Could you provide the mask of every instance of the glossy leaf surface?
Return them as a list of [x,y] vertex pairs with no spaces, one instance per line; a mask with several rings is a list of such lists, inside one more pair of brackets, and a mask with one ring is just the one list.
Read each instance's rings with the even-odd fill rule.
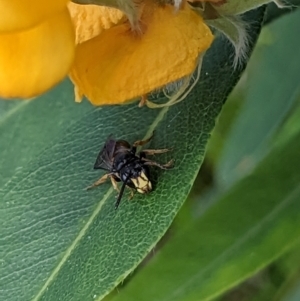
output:
[[[231,63],[232,49],[224,39],[217,39],[206,57],[200,82],[186,100],[175,106],[159,110],[139,109],[136,104],[122,106],[95,108],[87,103],[73,104],[72,88],[67,82],[48,94],[33,101],[17,104],[9,116],[1,114],[0,135],[1,142],[0,215],[2,225],[0,229],[0,279],[1,297],[5,300],[100,300],[128,275],[149,252],[166,231],[186,198],[202,162],[207,141],[223,103],[243,70],[233,72]],[[175,168],[171,171],[153,170],[152,177],[155,188],[154,192],[146,196],[136,194],[133,201],[123,200],[118,210],[114,211],[115,193],[109,183],[91,191],[84,189],[103,174],[92,169],[96,157],[108,135],[113,134],[117,138],[125,139],[131,142],[149,136],[155,129],[155,136],[149,147],[154,148],[173,147],[174,151],[154,158],[162,163],[175,158]],[[259,32],[264,9],[248,14],[249,20],[256,20],[256,25],[252,31],[252,39],[255,40]]]
[[[286,252],[299,242],[300,232],[300,185],[300,175],[299,171],[300,165],[299,153],[300,141],[300,131],[285,144],[275,149],[258,167],[253,173],[238,183],[199,219],[173,237],[171,242],[165,246],[152,262],[137,274],[133,280],[111,300],[116,301],[125,301],[135,299],[145,301],[151,300],[162,301],[176,300],[203,301],[212,300],[239,283],[250,277]],[[151,284],[146,280],[151,278]]]
[[[214,206],[197,220],[191,222],[189,226],[175,234],[164,248],[156,253],[156,257],[144,268],[122,289],[110,300],[117,301],[126,301],[135,298],[142,301],[155,300],[161,301],[174,300],[204,301],[215,300],[227,291],[260,271],[293,247],[295,243],[299,243],[299,199],[300,195],[299,182],[300,178],[299,171],[300,163],[298,154],[300,133],[299,128],[299,107],[286,123],[270,153],[254,172],[234,186],[224,196],[219,194]],[[243,117],[248,116],[248,122],[238,123],[233,126],[243,126],[236,129],[240,134],[240,139],[235,141],[235,148],[231,147],[233,160],[236,148],[248,149],[242,141],[247,141],[246,131],[254,129],[249,141],[249,153],[253,152],[253,138],[256,132],[260,142],[266,140],[270,143],[270,137],[267,133],[271,129],[270,122],[277,125],[276,118],[270,114],[265,114],[264,118],[268,120],[264,123],[259,119],[255,124],[255,114],[247,114],[246,110],[241,113]],[[273,114],[282,122],[282,115],[287,116],[284,102],[289,109],[291,104],[289,96],[297,97],[297,84],[294,80],[282,87],[286,93],[281,94],[282,99],[275,99],[275,110],[278,114]],[[276,28],[277,38],[281,41],[280,27],[285,34],[299,19],[299,11],[278,21]],[[251,109],[258,108],[267,113],[266,108],[272,109],[272,105],[256,104]],[[283,70],[295,72],[294,67],[297,63],[294,61]],[[278,79],[281,83],[286,76],[282,73]],[[270,49],[268,61],[272,55],[272,49]],[[289,49],[289,45],[286,40],[285,47]],[[281,110],[276,106],[281,102]],[[292,39],[291,49],[295,43]],[[252,116],[254,121],[249,122]],[[275,54],[279,49],[274,49]],[[232,176],[228,171],[228,177]],[[272,133],[274,138],[275,129]],[[279,48],[283,46],[279,43]],[[264,132],[262,136],[260,130]]]

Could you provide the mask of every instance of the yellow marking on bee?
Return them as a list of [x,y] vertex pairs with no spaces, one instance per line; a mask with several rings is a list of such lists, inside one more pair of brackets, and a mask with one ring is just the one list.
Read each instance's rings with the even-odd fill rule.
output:
[[140,176],[136,178],[132,178],[131,180],[133,183],[138,192],[142,194],[150,192],[152,189],[152,185],[150,181],[147,177],[144,172],[141,172]]

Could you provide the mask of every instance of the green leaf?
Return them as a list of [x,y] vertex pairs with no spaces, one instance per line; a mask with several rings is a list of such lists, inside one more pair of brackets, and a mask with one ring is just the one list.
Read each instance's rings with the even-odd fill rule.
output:
[[284,0],[285,7],[281,8],[278,7],[274,2],[269,4],[266,11],[266,15],[264,20],[264,24],[271,22],[275,20],[279,17],[285,14],[287,14],[291,12],[291,10],[295,10],[299,7],[300,3],[300,0],[286,0],[285,2]]
[[1,141],[0,150],[1,154],[0,161],[1,170],[0,175],[0,187],[3,187],[17,172],[21,168],[27,164],[50,145],[53,145],[56,141],[64,136],[65,128],[73,126],[75,131],[76,122],[86,113],[93,110],[93,107],[87,103],[80,105],[74,104],[73,97],[73,91],[69,82],[65,82],[50,93],[35,100],[27,101],[4,101],[0,102],[3,114],[0,120],[0,136]]
[[[241,74],[242,70],[232,71],[230,58],[233,49],[225,40],[216,39],[205,60],[201,80],[186,100],[175,106],[159,110],[139,109],[136,103],[131,105],[94,108],[87,103],[74,104],[70,83],[65,83],[49,94],[20,106],[0,124],[1,149],[0,208],[0,218],[2,223],[0,239],[0,279],[1,297],[5,300],[100,300],[128,275],[132,272],[167,230],[186,197],[200,168],[208,138],[224,101]],[[155,129],[155,135],[150,148],[174,147],[174,151],[156,158],[162,163],[172,158],[176,160],[173,171],[154,170],[152,174],[155,190],[147,196],[135,194],[133,201],[123,200],[118,210],[114,210],[115,194],[109,183],[90,191],[84,189],[103,174],[92,169],[96,157],[108,135],[113,133],[116,138],[123,138],[131,142],[150,135]],[[259,32],[264,9],[248,14],[248,21],[257,20],[251,34],[253,43]]]
[[298,283],[297,286],[293,292],[291,292],[291,294],[285,299],[282,301],[298,301],[300,297],[300,283]]
[[129,283],[112,300],[166,301],[171,300],[205,301],[212,300],[239,283],[250,277],[279,257],[299,242],[300,232],[300,175],[299,171],[300,165],[299,149],[300,145],[300,131],[283,147],[278,147],[259,165],[255,172],[242,180],[230,189],[227,194],[212,207],[199,219],[191,224],[185,229],[174,235],[171,241],[157,254],[155,259],[137,274],[133,281]]
[[288,296],[285,296],[287,297],[282,300],[284,301],[298,301],[300,298],[300,282],[299,280],[293,289]]
[[283,125],[278,133],[274,142],[274,146],[276,147],[280,145],[282,145],[286,143],[300,131],[300,125],[299,121],[300,117],[300,111],[299,102],[300,94],[298,97],[298,106],[294,108],[286,122]]
[[[272,279],[269,279],[273,282],[274,290],[273,288],[274,294],[269,296],[269,300],[273,299],[275,301],[284,300],[283,296],[289,295],[291,291],[295,288],[297,282],[299,286],[300,266],[300,259],[299,255],[300,247],[300,239],[292,250],[283,256],[276,262],[273,265],[271,272],[275,270],[274,275],[271,274]],[[263,301],[267,299],[259,299]]]
[[248,90],[246,99],[237,119],[234,123],[216,170],[216,176],[218,184],[225,189],[244,176],[248,174],[265,155],[270,151],[272,139],[290,111],[299,95],[300,87],[298,76],[300,68],[300,58],[298,54],[300,51],[300,39],[291,39],[291,36],[297,36],[300,23],[300,11],[298,10],[281,18],[268,26],[264,27],[263,36],[268,36],[269,45],[261,45],[254,54],[249,76],[247,83]]
[[239,15],[248,11],[259,7],[272,1],[273,0],[250,0],[252,1],[244,0],[232,0],[230,1],[225,1],[224,4],[218,6],[217,9],[222,15],[229,16]]
[[14,109],[17,109],[18,105],[24,105],[26,104],[26,100],[25,102],[11,101],[0,101],[0,122],[3,122],[2,118],[7,118],[12,112],[13,114]]

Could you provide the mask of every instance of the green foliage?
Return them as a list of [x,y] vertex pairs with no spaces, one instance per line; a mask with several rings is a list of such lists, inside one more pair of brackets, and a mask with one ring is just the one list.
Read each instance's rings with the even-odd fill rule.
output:
[[[194,217],[190,214],[191,223],[175,232],[166,246],[158,252],[154,260],[136,274],[132,281],[111,298],[112,301],[139,300],[145,301],[150,300],[236,300],[233,293],[224,294],[229,290],[259,272],[263,273],[258,285],[251,288],[240,300],[262,301],[297,300],[300,267],[299,254],[299,186],[299,175],[300,162],[298,158],[300,133],[298,100],[300,84],[297,75],[300,69],[299,60],[300,43],[298,39],[291,39],[299,27],[300,12],[298,11],[275,22],[265,29],[259,46],[250,65],[250,69],[246,74],[245,102],[231,126],[231,130],[225,139],[225,145],[220,160],[215,163],[215,184],[207,197],[210,209],[203,213],[203,203],[206,208],[207,202],[204,196],[198,198],[200,216]],[[227,119],[222,119],[214,134],[220,132],[224,133],[224,128],[228,128],[230,114],[227,113]],[[188,206],[185,206],[184,219],[186,220]],[[221,144],[214,143],[215,148]],[[212,153],[218,153],[213,148]]]
[[[226,140],[226,144],[216,170],[216,176],[218,183],[222,188],[226,188],[250,172],[267,153],[270,149],[269,145],[274,135],[297,99],[299,90],[299,81],[298,76],[300,68],[300,60],[298,59],[300,50],[300,43],[298,39],[291,39],[291,36],[296,36],[298,31],[299,21],[299,13],[294,13],[283,19],[276,22],[265,28],[261,38],[261,43],[254,53],[255,57],[255,67],[250,64],[247,79],[245,102],[236,120],[229,136]],[[267,116],[265,112],[270,112]],[[247,139],[243,138],[247,135]]]
[[[131,274],[167,231],[190,191],[203,160],[206,146],[224,102],[239,78],[245,66],[233,72],[231,56],[234,51],[225,39],[217,38],[206,56],[200,81],[186,100],[175,106],[158,110],[138,108],[136,104],[95,108],[88,103],[74,104],[71,84],[66,81],[48,94],[31,101],[0,102],[0,221],[0,300],[48,300],[100,300]],[[212,207],[201,215],[198,206],[190,202],[184,206],[175,231],[164,237],[165,246],[115,294],[107,296],[112,300],[154,300],[213,300],[270,264],[283,271],[280,298],[297,282],[299,261],[296,256],[300,225],[299,210],[299,140],[298,109],[291,115],[290,108],[294,106],[299,86],[297,79],[300,61],[298,57],[300,42],[296,38],[290,43],[289,35],[296,36],[300,18],[297,12],[273,23],[268,30],[273,44],[262,50],[255,69],[262,68],[258,76],[252,76],[244,105],[236,122],[221,120],[233,124],[231,129],[221,151],[220,161],[214,161],[216,182],[212,189],[215,193]],[[135,195],[131,202],[125,196],[118,210],[114,211],[115,193],[109,183],[90,191],[84,189],[104,173],[92,169],[96,157],[105,140],[111,134],[131,142],[149,136],[154,130],[155,134],[149,148],[173,147],[173,152],[157,156],[156,161],[165,162],[174,157],[176,166],[170,171],[152,170],[152,177],[155,189],[150,195]],[[264,8],[246,14],[245,18],[249,22],[250,52],[259,33],[264,13]],[[245,155],[255,158],[253,167],[237,176],[230,171],[240,164]],[[271,284],[260,295],[272,297],[277,294]],[[224,174],[229,177],[227,186],[222,184]],[[162,94],[155,101],[165,101]],[[197,196],[201,205],[205,198]],[[279,72],[268,71],[276,66]],[[252,111],[261,104],[259,112]],[[284,122],[283,130],[276,135]],[[225,170],[223,162],[229,163]]]
[[[300,190],[299,186],[300,178],[300,159],[298,155],[300,144],[300,131],[289,143],[273,151],[262,163],[252,175],[242,180],[201,218],[192,223],[183,231],[179,231],[148,266],[137,274],[134,280],[126,286],[122,292],[113,299],[117,301],[134,299],[143,301],[154,300],[161,301],[174,300],[211,300],[230,288],[252,275],[277,258],[299,241],[300,231]],[[146,280],[151,278],[151,284]]]
[[[139,109],[136,104],[95,109],[87,103],[77,105],[73,103],[71,85],[65,83],[47,95],[33,101],[17,102],[12,106],[3,110],[1,122],[1,219],[2,223],[0,250],[1,257],[0,276],[1,297],[7,300],[100,300],[132,272],[167,230],[191,188],[204,156],[205,147],[223,103],[243,70],[233,72],[229,58],[233,51],[225,40],[218,39],[208,55],[204,66],[202,79],[186,100],[178,105],[160,110]],[[132,142],[150,135],[155,129],[155,135],[150,148],[174,147],[174,152],[159,156],[158,160],[164,162],[173,157],[176,162],[173,171],[153,171],[155,191],[148,196],[136,195],[131,203],[124,199],[118,210],[114,211],[115,193],[108,183],[91,191],[84,189],[101,175],[91,169],[99,151],[109,134]],[[264,9],[249,15],[249,19],[262,20]],[[260,27],[253,29],[252,40],[256,40]]]

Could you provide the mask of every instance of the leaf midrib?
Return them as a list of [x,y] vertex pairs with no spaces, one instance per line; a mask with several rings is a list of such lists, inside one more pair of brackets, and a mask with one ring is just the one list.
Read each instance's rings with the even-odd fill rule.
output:
[[9,110],[7,114],[2,118],[0,120],[0,127],[1,125],[1,124],[6,122],[7,118],[8,119],[16,113],[25,106],[29,104],[32,101],[30,100],[22,100],[24,101],[20,101],[20,103],[16,105],[16,106]]

